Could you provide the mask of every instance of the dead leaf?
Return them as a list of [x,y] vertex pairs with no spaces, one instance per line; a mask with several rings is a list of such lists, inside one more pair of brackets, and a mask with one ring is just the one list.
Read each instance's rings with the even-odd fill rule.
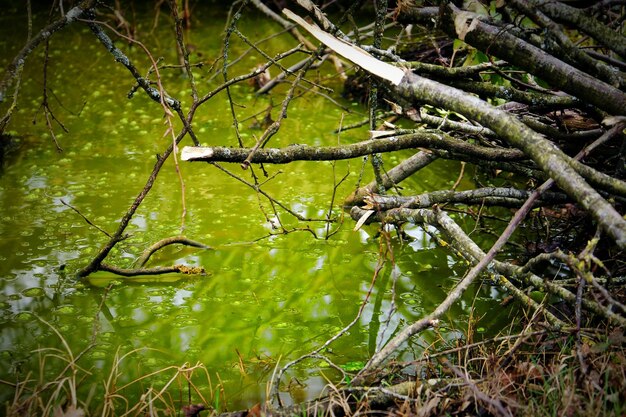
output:
[[474,13],[462,11],[456,15],[454,20],[455,28],[457,35],[460,40],[464,41],[467,34],[476,28],[479,22],[478,17]]
[[602,120],[602,124],[609,127],[616,125],[618,123],[626,123],[626,116],[609,116]]
[[418,415],[421,416],[427,416],[434,415],[433,411],[436,409],[439,404],[440,400],[440,397],[436,396],[432,398],[431,398],[426,404],[419,409],[419,411]]
[[56,407],[54,410],[54,417],[84,417],[85,413],[83,409],[70,405],[63,411],[60,407]]
[[256,403],[255,405],[248,410],[247,416],[252,417],[260,417],[262,413],[261,403]]
[[183,407],[183,413],[184,417],[197,417],[201,411],[205,410],[207,408],[202,404],[191,404]]
[[617,345],[618,346],[625,342],[626,342],[626,338],[624,337],[624,333],[623,329],[619,328],[615,328],[609,335],[609,339],[608,337],[609,342],[613,345]]

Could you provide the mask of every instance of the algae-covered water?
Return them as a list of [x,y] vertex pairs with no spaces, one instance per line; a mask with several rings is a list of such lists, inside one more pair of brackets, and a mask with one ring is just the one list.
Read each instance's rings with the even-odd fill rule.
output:
[[[128,268],[146,248],[160,239],[181,234],[211,246],[210,250],[171,245],[153,257],[148,266],[182,264],[206,268],[204,276],[169,275],[128,280],[101,271],[79,281],[76,276],[108,239],[84,218],[111,234],[149,176],[157,155],[171,143],[160,106],[138,91],[131,100],[126,96],[135,83],[126,69],[114,61],[85,25],[76,23],[51,37],[47,78],[49,106],[68,131],[51,122],[62,152],[57,151],[42,111],[43,47],[27,60],[17,107],[8,129],[16,139],[4,157],[0,181],[0,402],[12,401],[17,381],[32,380],[33,384],[59,378],[71,354],[76,358],[79,402],[95,410],[102,403],[105,390],[135,402],[143,394],[168,386],[168,401],[179,403],[206,401],[220,409],[246,408],[266,398],[266,386],[275,368],[317,348],[353,320],[370,289],[380,252],[377,225],[353,231],[354,221],[342,218],[341,201],[359,184],[363,160],[264,166],[269,178],[257,167],[254,171],[267,194],[303,217],[323,219],[330,213],[335,223],[299,221],[272,203],[246,185],[213,166],[200,163],[180,163],[187,212],[182,229],[182,192],[173,161],[167,162],[150,193],[131,221],[128,239],[118,244],[106,262]],[[405,227],[413,241],[401,243],[392,232],[395,266],[386,265],[375,280],[369,301],[356,325],[323,352],[328,359],[347,369],[356,369],[402,325],[423,316],[438,304],[467,268],[419,227]],[[319,95],[299,89],[279,132],[267,146],[286,146],[295,142],[325,146],[367,139],[365,128],[334,134],[333,129],[364,120],[367,109],[340,97],[341,84],[332,65],[326,63],[307,77],[334,89]],[[406,347],[406,358],[419,354],[432,339],[461,339],[473,304],[479,332],[500,329],[508,313],[497,305],[501,294],[487,284],[476,288],[447,314],[440,330],[427,332]],[[187,41],[193,48],[191,60],[205,64],[194,69],[200,94],[205,94],[224,80],[219,72],[226,9],[196,7]],[[199,108],[192,124],[203,145],[238,146],[227,96],[222,92]],[[163,64],[177,64],[172,27],[165,8],[157,18],[153,9],[137,9],[132,16],[136,35]],[[317,395],[327,382],[337,382],[341,375],[320,359],[310,359],[291,369],[283,380],[282,395],[288,403]],[[262,132],[254,128],[252,117],[274,103],[274,119],[289,85],[281,85],[268,96],[256,96],[252,87],[242,82],[231,89],[243,139],[251,147]],[[14,4],[0,19],[0,60],[4,68],[24,43],[27,32],[26,11]],[[452,186],[460,170],[457,162],[438,162],[403,185],[404,195]],[[230,46],[230,60],[244,57],[229,68],[229,76],[246,73],[266,60],[235,36]],[[161,69],[165,89],[187,108],[191,101],[189,82],[178,69]],[[260,15],[246,12],[238,29],[255,42],[281,29]],[[258,44],[270,56],[297,44],[285,33]],[[141,48],[118,40],[118,44],[144,73],[149,63]],[[251,174],[234,163],[224,168],[252,183]],[[177,370],[183,366],[196,367],[189,384]],[[278,221],[291,233],[267,237]],[[411,153],[407,152],[385,157],[386,168]],[[45,23],[46,13],[36,9],[35,31]],[[368,163],[360,183],[372,180]],[[286,66],[304,57],[300,54],[287,60]],[[124,400],[113,399],[123,410]],[[338,231],[326,240],[327,231]],[[467,176],[461,186],[471,185]]]

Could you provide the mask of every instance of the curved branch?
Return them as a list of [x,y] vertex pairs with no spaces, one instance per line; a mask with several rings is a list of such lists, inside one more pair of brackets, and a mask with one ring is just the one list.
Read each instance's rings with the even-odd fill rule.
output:
[[211,249],[211,247],[204,244],[200,242],[194,241],[183,236],[174,236],[172,237],[165,238],[157,242],[145,250],[136,262],[142,267],[147,263],[149,259],[157,250],[161,249],[166,246],[174,244],[180,244],[199,248],[204,249]]
[[118,228],[106,244],[100,250],[90,262],[77,273],[77,278],[83,278],[96,271],[101,269],[103,260],[107,257],[109,253],[118,242],[125,239],[124,232],[130,221],[138,208],[152,188],[163,165],[174,149],[175,144],[177,145],[187,133],[187,129],[183,128],[181,132],[176,137],[174,143],[170,143],[168,147],[163,154],[159,156],[150,174],[146,183],[143,188],[135,198],[133,202],[125,214],[120,221]]

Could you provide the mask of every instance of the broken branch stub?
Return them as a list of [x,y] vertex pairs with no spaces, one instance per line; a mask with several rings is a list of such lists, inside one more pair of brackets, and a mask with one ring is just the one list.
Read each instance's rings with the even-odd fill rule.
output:
[[379,60],[375,58],[362,49],[337,38],[330,34],[325,32],[316,25],[310,24],[299,16],[287,9],[283,9],[283,13],[290,19],[297,23],[323,43],[339,54],[371,73],[391,82],[395,85],[399,85],[404,76],[404,70]]

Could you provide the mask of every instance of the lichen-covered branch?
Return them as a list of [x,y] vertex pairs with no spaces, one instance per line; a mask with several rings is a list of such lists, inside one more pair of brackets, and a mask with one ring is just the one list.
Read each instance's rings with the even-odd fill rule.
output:
[[538,8],[553,19],[557,21],[568,23],[572,25],[582,32],[592,37],[601,44],[618,54],[624,59],[626,59],[626,38],[621,34],[608,28],[606,25],[600,22],[589,15],[588,11],[570,6],[561,2],[544,1],[530,0],[531,5]]
[[206,272],[203,268],[197,267],[191,267],[184,265],[180,265],[180,264],[167,267],[143,268],[131,269],[121,268],[103,263],[99,265],[99,270],[113,273],[120,276],[128,277],[132,277],[152,275],[162,275],[170,273],[180,273],[192,275],[205,274]]
[[460,10],[451,4],[447,4],[444,8],[442,23],[442,29],[452,36],[457,36],[455,25],[455,19],[465,18],[473,28],[465,34],[464,41],[473,46],[486,51],[548,81],[553,86],[582,99],[612,114],[621,115],[626,115],[626,94],[614,87],[546,53],[542,50],[524,41],[512,34],[505,28],[500,28],[481,21],[481,17],[467,12],[460,16]]
[[253,156],[249,158],[252,150],[247,148],[207,147],[184,147],[181,156],[182,161],[227,162],[243,162],[248,159],[252,163],[264,163],[283,164],[295,161],[325,161],[350,159],[377,153],[390,152],[421,147],[426,147],[436,149],[443,149],[460,152],[488,160],[517,160],[524,159],[524,154],[517,150],[502,148],[494,148],[476,145],[454,138],[444,132],[425,130],[414,133],[397,136],[390,134],[390,136],[346,145],[321,147],[306,145],[293,145],[282,148],[275,148],[255,149]]
[[572,168],[572,160],[553,144],[549,142],[541,135],[533,131],[513,116],[468,93],[407,72],[403,81],[396,89],[406,98],[429,103],[435,106],[455,111],[471,119],[492,130],[512,145],[522,150],[564,190],[568,195],[581,204],[616,242],[620,248],[626,248],[626,222],[613,206],[609,203]]
[[[360,375],[352,382],[357,384],[363,383],[366,372],[379,367],[392,353],[396,351],[412,336],[430,327],[436,327],[439,319],[461,296],[464,292],[477,277],[483,266],[490,262],[493,271],[511,278],[518,279],[525,276],[524,280],[558,295],[570,302],[576,302],[576,296],[559,285],[553,284],[527,272],[521,267],[502,262],[492,260],[495,246],[486,255],[475,243],[446,213],[440,210],[396,208],[381,212],[369,217],[367,222],[376,221],[391,224],[401,224],[407,222],[418,224],[428,224],[436,227],[444,234],[465,259],[476,265],[448,294],[443,302],[438,305],[430,314],[404,328],[397,334],[379,351],[371,358]],[[611,307],[604,307],[589,299],[584,299],[583,304],[587,309],[601,316],[618,325],[626,325],[626,318],[611,311]],[[512,291],[513,295],[520,298],[523,303],[537,309],[543,308],[526,297],[521,297],[523,293],[519,291]],[[351,211],[351,216],[357,220],[368,214],[367,210],[354,206]],[[558,326],[562,325],[561,321],[548,312],[544,312],[548,321]],[[512,287],[511,282],[503,281],[506,287]]]
[[[511,145],[523,151],[538,167],[555,180],[556,184],[588,211],[605,232],[612,237],[620,248],[626,248],[626,222],[620,213],[580,176],[572,167],[571,158],[541,135],[533,131],[510,114],[464,91],[430,80],[408,71],[401,78],[397,67],[374,59],[360,49],[343,43],[317,28],[313,27],[291,12],[287,12],[289,16],[321,40],[368,71],[391,82],[400,95],[419,104],[425,102],[434,106],[454,111],[490,129]],[[445,8],[443,26],[456,35],[456,24],[463,20],[469,25],[464,37],[471,45],[473,39],[479,46],[491,51],[504,54],[504,58],[513,58],[529,70],[547,77],[546,71],[550,70],[549,81],[554,80],[557,86],[576,94],[601,108],[605,108],[618,114],[626,114],[626,95],[613,87],[573,68],[503,30],[488,25],[480,21],[480,17],[466,12],[462,14],[454,5],[448,4]],[[521,49],[529,55],[514,55],[511,51]],[[566,83],[558,77],[565,77]]]
[[[488,187],[464,191],[444,190],[430,192],[414,196],[393,196],[371,195],[365,198],[366,206],[367,209],[385,210],[402,207],[414,209],[419,208],[429,208],[436,204],[456,203],[457,204],[475,204],[498,205],[509,207],[518,207],[522,205],[527,198],[531,195],[530,191],[516,189],[514,188],[503,188]],[[561,204],[569,201],[568,197],[564,194],[560,193],[544,193],[540,199],[536,201],[535,206],[551,204]]]
[[[436,227],[440,230],[450,239],[450,243],[458,250],[465,259],[472,263],[476,263],[485,257],[485,253],[473,241],[449,216],[442,214],[435,215],[434,210],[422,209],[394,208],[369,217],[368,222],[377,221],[393,224],[401,224],[407,222],[418,224],[426,223]],[[490,264],[495,272],[516,281],[525,283],[559,296],[564,300],[573,304],[576,302],[576,295],[558,284],[542,278],[530,272],[525,267],[495,260]],[[585,298],[582,302],[584,307],[595,314],[606,319],[615,324],[622,326],[626,325],[626,318],[612,311],[611,306],[605,307],[595,301]],[[354,206],[351,211],[351,216],[356,220],[360,219],[365,213],[364,209]],[[417,325],[421,331],[424,328]]]

